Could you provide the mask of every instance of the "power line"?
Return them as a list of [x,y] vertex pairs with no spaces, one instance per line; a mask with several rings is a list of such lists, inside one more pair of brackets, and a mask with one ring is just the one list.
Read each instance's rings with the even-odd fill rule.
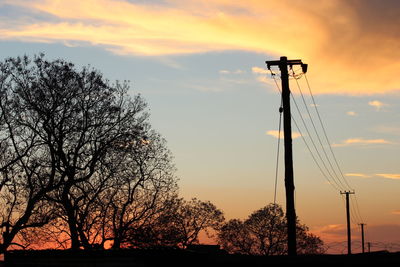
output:
[[299,91],[304,105],[311,122],[313,128],[318,140],[326,159],[328,162],[329,166],[330,166],[333,173],[336,178],[341,185],[343,189],[347,187],[342,183],[333,166],[326,152],[324,145],[323,145],[319,134],[316,127],[313,119],[309,110],[308,106],[306,102],[299,83],[298,80],[299,79],[295,79],[297,86],[297,87]]
[[364,222],[362,217],[360,211],[356,195],[354,193],[354,196],[352,196],[354,201],[352,201],[354,207],[352,208],[356,211],[354,211],[356,218],[357,216],[358,223],[362,223]]
[[311,155],[315,163],[319,169],[323,176],[328,182],[336,191],[340,191],[340,189],[336,186],[338,185],[333,184],[328,177],[324,172],[319,164],[309,146],[300,129],[296,121],[292,115],[292,119],[302,139]]
[[358,214],[355,209],[354,204],[355,206],[353,199],[350,202],[350,210],[352,215],[351,218],[351,222],[356,225],[361,222],[359,218]]
[[[341,189],[350,189],[352,188],[349,184],[344,176],[342,171],[339,165],[336,157],[333,151],[323,123],[309,83],[307,77],[305,73],[300,74],[296,74],[292,68],[292,76],[295,80],[304,104],[308,115],[311,121],[313,128],[323,152],[334,175],[330,171],[317,148],[310,132],[302,115],[299,107],[292,93],[291,95],[293,100],[300,117],[310,139],[317,154],[325,169],[328,174],[334,181],[337,186]],[[320,123],[322,129],[327,143],[332,156],[338,170],[343,180],[346,185],[344,185],[335,170],[327,154],[316,127],[309,110],[300,86],[297,80],[304,76],[306,80],[308,89]],[[275,83],[279,91],[281,91],[277,82],[274,76],[277,75],[270,70]],[[313,156],[315,162],[319,167],[322,173],[325,173],[317,162],[316,158]],[[312,151],[307,144],[309,152],[313,155]],[[300,129],[297,124],[296,128],[297,127],[300,133]],[[303,135],[302,136],[304,141],[306,142]],[[325,175],[323,176],[327,178],[329,176]]]
[[[341,176],[344,182],[350,190],[353,187],[350,185],[345,177],[336,157],[331,145],[323,122],[319,111],[318,106],[315,101],[315,99],[312,92],[310,84],[308,80],[307,75],[308,74],[304,73],[304,76],[312,101],[316,113],[325,137],[326,143],[327,143],[331,153],[332,157]],[[354,213],[357,218],[360,222],[364,221],[361,215],[361,214],[358,202],[357,197],[358,196],[354,195],[354,199],[355,205],[353,204]],[[296,81],[298,84],[297,80]]]
[[277,188],[278,174],[279,164],[280,146],[281,125],[282,119],[282,113],[283,109],[282,106],[282,102],[281,100],[281,105],[279,109],[279,122],[278,133],[277,150],[276,163],[275,176],[274,195],[274,207],[276,203]]
[[[316,112],[327,143],[334,161],[339,172],[346,186],[342,183],[333,166],[331,163],[320,138],[316,127],[306,102],[298,80],[301,76],[294,74],[296,73],[292,70],[296,83],[308,115],[311,121],[314,131],[317,136],[319,142],[326,158],[335,176],[342,186],[351,189],[351,187],[344,176],[342,171],[339,165],[336,157],[334,153],[327,134],[318,109],[318,105],[316,103],[310,86],[307,78],[306,74],[304,74],[313,104]],[[359,222],[363,222],[363,218],[362,218],[356,195],[354,197],[354,201],[352,201],[352,212],[354,215],[355,219],[359,221]]]
[[[340,191],[340,185],[338,185],[336,181],[334,181],[334,185],[331,181],[322,169],[322,168],[318,162],[306,140],[299,126],[296,121],[292,115],[291,117],[302,139],[313,159],[315,163],[325,179],[326,179],[331,186],[333,186],[336,191]],[[314,146],[315,149],[322,163],[329,174],[331,176],[327,167],[318,151],[314,142],[310,134],[309,135],[309,137]],[[281,92],[281,90],[275,78],[276,74],[274,73],[270,70],[271,74],[271,78],[272,77],[279,92]],[[300,116],[301,116],[301,112],[300,112],[297,104],[292,94],[292,98],[298,111]],[[309,133],[307,126],[306,125],[304,121],[304,119],[302,119],[305,127],[308,133]]]
[[313,106],[314,106],[319,120],[321,125],[321,127],[323,130],[324,135],[327,142],[336,165],[342,177],[349,189],[351,189],[352,188],[347,181],[347,180],[344,176],[342,171],[339,165],[336,157],[333,151],[331,144],[327,135],[326,131],[316,104],[315,101],[310,85],[306,74],[304,72],[305,81],[306,79],[307,86],[309,90],[311,98],[313,102]]
[[[291,75],[295,80],[301,97],[311,123],[320,146],[325,157],[325,160],[322,156],[311,134],[294,95],[290,93],[299,116],[308,135],[308,137],[323,167],[319,163],[312,150],[307,142],[305,137],[302,133],[299,126],[293,116],[291,114],[291,118],[300,134],[302,139],[310,153],[315,163],[323,175],[323,176],[334,189],[341,192],[343,190],[347,196],[347,206],[348,214],[350,214],[350,209],[354,217],[354,219],[362,223],[363,221],[357,199],[355,196],[353,201],[349,202],[349,194],[354,194],[354,190],[350,189],[352,188],[345,177],[341,169],[337,159],[334,153],[323,122],[311,89],[309,82],[305,73],[296,74],[291,65]],[[302,77],[303,75],[305,78],[312,102],[319,121],[320,127],[322,129],[325,139],[330,151],[330,157],[328,154],[315,124],[298,80]],[[279,91],[281,91],[275,78],[275,74],[270,69],[272,77]],[[348,216],[348,228],[350,221],[350,216]],[[280,134],[280,130],[279,133],[278,143],[279,145]],[[352,217],[351,221],[356,224]],[[331,157],[335,164],[332,164]],[[276,170],[276,180],[277,178],[277,168]],[[279,152],[279,146],[278,148],[278,154]],[[275,200],[276,195],[274,197]]]
[[309,130],[305,121],[302,115],[296,100],[293,95],[292,93],[291,95],[297,111],[300,117],[304,127],[305,128],[309,138],[321,162],[325,169],[328,174],[329,178],[330,176],[338,188],[340,188],[339,191],[345,189],[345,187],[343,187],[343,185],[337,182],[334,177],[331,173],[325,162],[320,153],[319,150],[316,145]]

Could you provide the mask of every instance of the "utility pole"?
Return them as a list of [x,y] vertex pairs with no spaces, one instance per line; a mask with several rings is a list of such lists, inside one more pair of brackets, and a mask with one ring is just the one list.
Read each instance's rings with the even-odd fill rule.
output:
[[367,224],[363,223],[358,224],[361,226],[362,243],[362,253],[365,253],[365,249],[364,238],[364,226]]
[[349,196],[350,194],[354,194],[354,190],[353,192],[347,191],[339,193],[344,194],[346,195],[346,208],[347,226],[347,233],[348,251],[349,256],[351,253],[351,233],[350,216],[350,211],[349,200]]
[[368,248],[368,253],[372,252],[371,251],[371,242],[367,242]]
[[288,67],[292,68],[293,65],[301,65],[304,73],[307,71],[307,64],[303,64],[301,60],[289,60],[284,56],[279,58],[281,60],[271,61],[266,61],[267,66],[270,71],[271,66],[278,66],[281,73],[282,95],[283,114],[284,130],[284,147],[285,151],[284,155],[285,161],[285,178],[286,200],[287,236],[288,234],[288,256],[297,256],[296,239],[296,216],[294,198],[294,190],[295,190],[293,174],[293,164],[292,141],[291,121],[290,98]]

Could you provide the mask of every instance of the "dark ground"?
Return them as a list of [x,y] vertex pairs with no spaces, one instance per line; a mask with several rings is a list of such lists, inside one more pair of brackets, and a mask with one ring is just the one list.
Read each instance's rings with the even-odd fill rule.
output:
[[281,256],[258,256],[232,255],[219,251],[209,252],[172,249],[153,249],[149,250],[122,250],[114,251],[110,250],[100,251],[81,251],[55,250],[33,251],[11,251],[6,254],[5,259],[5,265],[0,266],[56,266],[64,267],[69,266],[79,267],[128,266],[136,267],[149,266],[198,266],[209,267],[216,266],[220,267],[231,266],[296,266],[385,266],[400,266],[400,253],[378,252],[362,254],[348,255],[303,255],[295,257]]

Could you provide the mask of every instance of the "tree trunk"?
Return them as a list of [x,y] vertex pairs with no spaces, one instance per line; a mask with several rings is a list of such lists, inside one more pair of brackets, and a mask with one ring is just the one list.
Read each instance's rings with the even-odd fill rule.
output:
[[87,237],[84,232],[81,225],[79,225],[79,229],[78,230],[80,238],[82,245],[83,246],[85,250],[89,250],[93,248],[92,247],[87,238]]
[[113,230],[114,234],[114,235],[112,248],[115,249],[120,249],[121,245],[121,236],[120,231]]
[[74,250],[79,250],[80,248],[80,244],[79,235],[77,227],[77,222],[73,207],[69,199],[68,194],[70,187],[71,186],[67,185],[66,186],[63,191],[62,200],[62,204],[66,212],[67,217],[67,221],[69,228],[70,232],[71,244],[71,249]]
[[70,232],[71,242],[71,249],[74,250],[79,250],[80,248],[80,242],[78,232],[76,225],[76,221],[74,217],[75,216],[70,216],[70,213],[72,212],[67,211],[68,220],[68,224]]
[[114,239],[113,242],[114,240],[112,247],[114,249],[120,249],[121,245],[121,240],[119,236],[120,235],[115,235]]

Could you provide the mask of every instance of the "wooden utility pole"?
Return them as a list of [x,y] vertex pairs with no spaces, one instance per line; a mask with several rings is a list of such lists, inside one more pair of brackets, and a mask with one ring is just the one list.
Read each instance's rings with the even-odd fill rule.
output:
[[340,192],[341,194],[345,194],[346,196],[346,208],[347,226],[347,235],[348,251],[349,256],[351,253],[351,232],[350,217],[350,213],[349,196],[350,194],[354,194],[354,192],[346,191],[344,192]]
[[281,73],[282,95],[283,116],[284,128],[284,145],[285,151],[284,155],[285,161],[285,178],[286,200],[286,209],[288,245],[288,255],[293,256],[297,255],[296,240],[296,216],[294,198],[294,192],[295,188],[294,184],[292,142],[291,120],[290,101],[290,96],[288,68],[294,65],[301,65],[304,73],[307,71],[307,65],[302,63],[301,60],[288,60],[287,57],[281,57],[280,60],[274,61],[266,61],[267,66],[270,71],[271,66],[278,66]]
[[361,230],[362,244],[362,253],[365,253],[365,249],[364,234],[364,226],[367,224],[363,223],[358,224],[361,226]]

